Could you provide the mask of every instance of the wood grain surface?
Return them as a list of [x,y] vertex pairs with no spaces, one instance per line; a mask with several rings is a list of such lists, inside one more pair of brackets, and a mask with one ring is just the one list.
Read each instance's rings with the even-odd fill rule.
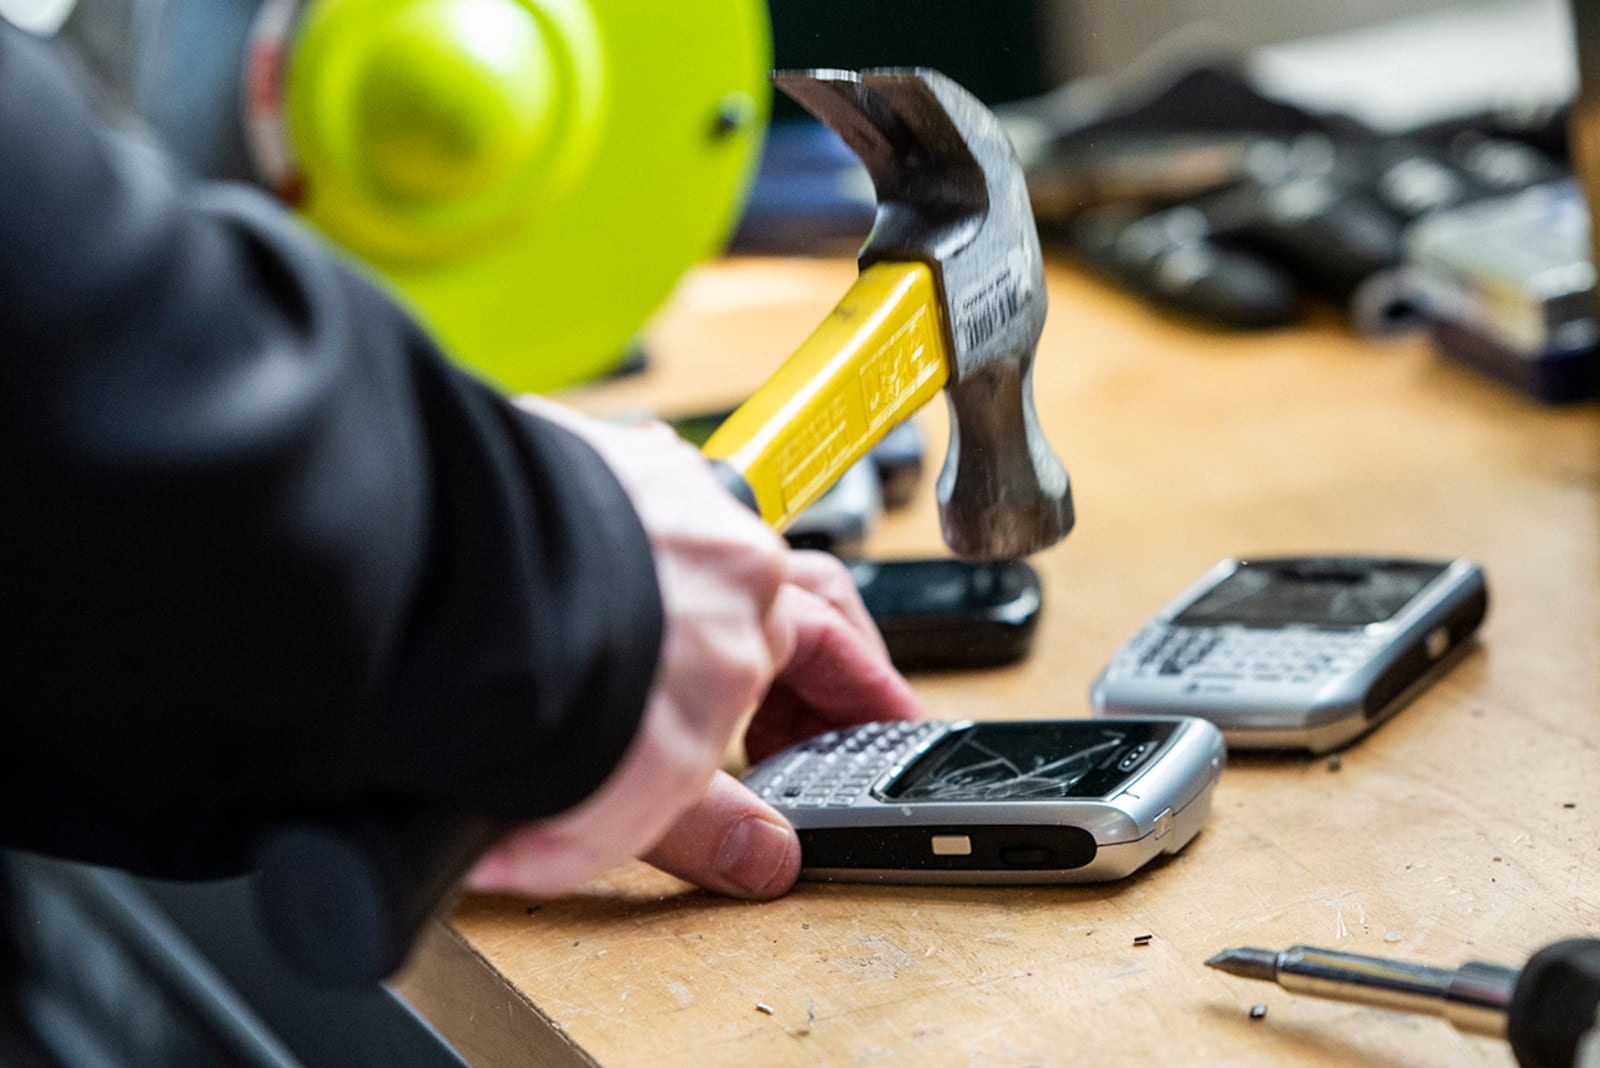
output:
[[[1411,706],[1344,753],[1336,771],[1325,758],[1235,756],[1221,782],[1209,827],[1181,854],[1114,885],[1050,889],[804,885],[776,903],[745,904],[714,897],[636,864],[554,902],[469,897],[427,938],[398,987],[478,1065],[1242,1065],[1505,1066],[1512,1061],[1503,1043],[1457,1035],[1444,1022],[1293,996],[1207,970],[1202,961],[1224,946],[1306,943],[1453,966],[1471,958],[1513,964],[1555,938],[1600,930],[1600,407],[1544,408],[1447,361],[1418,336],[1378,341],[1351,336],[1334,322],[1258,335],[1210,332],[1163,318],[1060,265],[1051,267],[1051,310],[1035,371],[1038,412],[1074,480],[1079,527],[1065,543],[1037,558],[1047,598],[1033,656],[1013,669],[914,679],[933,714],[949,717],[1085,716],[1089,682],[1123,640],[1203,569],[1226,555],[1334,551],[1473,557],[1486,567],[1492,601],[1479,646]],[[855,272],[847,261],[731,261],[693,274],[652,332],[651,370],[568,398],[591,412],[684,411],[732,402],[756,386],[844,292]],[[944,453],[945,411],[938,403],[921,414],[931,468],[913,505],[886,518],[868,546],[879,557],[940,553],[931,477]]]

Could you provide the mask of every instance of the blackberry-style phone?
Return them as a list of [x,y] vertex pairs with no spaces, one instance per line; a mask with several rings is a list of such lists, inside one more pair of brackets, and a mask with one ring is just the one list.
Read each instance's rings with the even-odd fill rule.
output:
[[1482,568],[1469,560],[1438,561],[1357,556],[1316,556],[1222,561],[1167,605],[1116,654],[1090,689],[1096,715],[1114,718],[1169,714],[1200,715],[1219,725],[1230,746],[1245,748],[1290,748],[1322,753],[1349,743],[1394,713],[1449,666],[1470,641],[1487,611],[1487,590]]
[[941,558],[858,562],[848,565],[860,595],[884,639],[894,665],[904,672],[963,670],[1004,665],[1024,658],[1031,648],[1043,599],[1040,575],[1025,561],[971,561]]
[[821,735],[765,760],[746,775],[744,782],[793,822],[801,841],[803,878],[834,881],[976,884],[1046,884],[1113,880],[1127,876],[1157,856],[1182,850],[1204,824],[1227,751],[1220,733],[1204,719],[1170,717],[1131,721],[1060,719],[1018,721],[875,723]]

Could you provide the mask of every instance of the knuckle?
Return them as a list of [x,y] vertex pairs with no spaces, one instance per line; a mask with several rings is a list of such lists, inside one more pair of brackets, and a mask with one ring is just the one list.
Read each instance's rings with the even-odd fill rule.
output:
[[841,560],[829,553],[813,550],[805,550],[794,553],[796,568],[814,592],[831,600],[855,596],[855,582],[846,566]]
[[727,562],[740,586],[748,591],[757,601],[763,614],[768,610],[786,581],[788,575],[787,548],[778,536],[763,526],[758,525],[751,536],[740,543],[743,551],[735,553]]
[[655,718],[650,744],[653,751],[652,788],[662,806],[680,804],[698,790],[718,764],[722,749],[720,733],[691,712],[692,704],[679,701],[675,715]]
[[774,662],[763,631],[755,621],[739,620],[724,625],[698,629],[685,646],[672,650],[673,658],[691,667],[671,689],[683,696],[686,714],[694,717],[699,731],[706,734],[729,734],[739,718],[761,698],[774,674]]
[[772,674],[770,659],[766,656],[765,639],[749,642],[747,655],[739,658],[727,675],[728,703],[731,715],[738,716],[758,702],[769,685]]
[[835,558],[829,556],[827,564],[822,567],[820,593],[831,601],[844,602],[856,599],[858,595],[855,582],[843,563]]

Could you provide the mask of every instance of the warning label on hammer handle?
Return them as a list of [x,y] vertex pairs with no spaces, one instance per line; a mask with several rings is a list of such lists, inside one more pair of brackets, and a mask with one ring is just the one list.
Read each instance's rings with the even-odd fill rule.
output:
[[1012,254],[1004,265],[986,279],[962,293],[954,302],[952,332],[959,350],[972,350],[981,346],[1006,327],[1033,298],[1033,280],[1025,265],[1027,259],[1018,251]]

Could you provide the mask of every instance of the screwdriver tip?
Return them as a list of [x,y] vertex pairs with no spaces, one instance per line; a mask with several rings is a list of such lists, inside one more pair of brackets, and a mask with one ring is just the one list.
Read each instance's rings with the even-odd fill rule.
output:
[[1276,981],[1279,953],[1272,951],[1250,947],[1237,947],[1223,950],[1204,962],[1206,965],[1239,977],[1265,981]]

